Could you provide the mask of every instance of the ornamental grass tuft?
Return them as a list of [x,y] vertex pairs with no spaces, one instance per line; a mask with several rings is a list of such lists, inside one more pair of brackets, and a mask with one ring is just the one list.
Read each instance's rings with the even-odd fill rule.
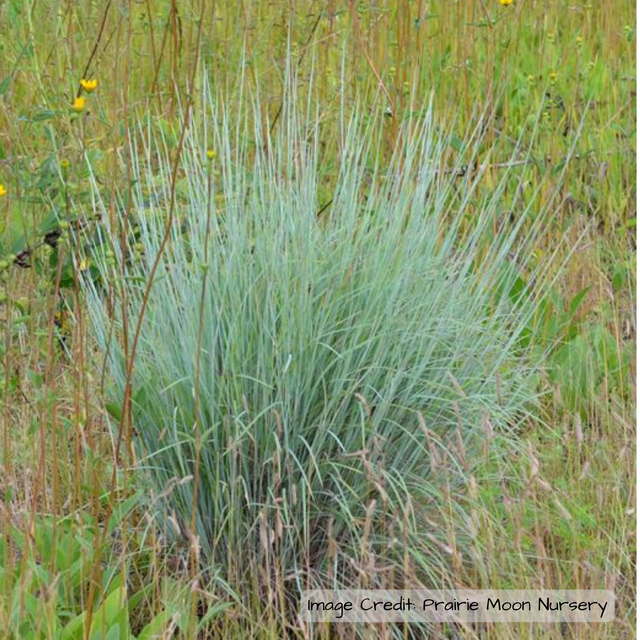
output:
[[[86,282],[94,333],[105,355],[111,398],[122,403],[127,379],[127,360],[137,323],[141,323],[131,380],[132,437],[141,481],[147,481],[161,502],[160,517],[170,516],[174,529],[195,533],[203,575],[232,589],[245,604],[252,600],[294,610],[296,594],[307,588],[426,586],[445,583],[452,545],[433,520],[435,506],[473,471],[473,459],[490,434],[509,441],[536,396],[535,370],[526,346],[533,308],[517,267],[518,256],[530,251],[547,217],[523,202],[505,202],[505,181],[519,179],[512,168],[494,170],[482,163],[479,132],[469,129],[466,143],[451,144],[452,135],[438,127],[429,108],[401,126],[393,152],[386,155],[388,118],[342,117],[339,140],[324,140],[318,120],[295,109],[287,99],[271,132],[257,106],[248,114],[235,114],[209,100],[207,117],[189,127],[182,149],[175,188],[167,138],[143,126],[133,151],[133,204],[99,234],[90,257],[101,277]],[[109,221],[108,201],[95,185],[96,209]],[[514,148],[514,156],[526,157],[526,149]],[[119,234],[126,227],[125,254]],[[126,316],[128,351],[123,348]]]

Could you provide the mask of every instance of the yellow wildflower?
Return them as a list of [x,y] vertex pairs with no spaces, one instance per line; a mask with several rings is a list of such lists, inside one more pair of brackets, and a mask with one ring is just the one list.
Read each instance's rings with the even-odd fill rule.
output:
[[88,79],[83,79],[79,81],[81,85],[84,90],[89,93],[93,92],[97,87],[98,85],[98,81],[99,80],[95,79],[86,80]]
[[214,160],[216,157],[216,151],[213,149],[209,149],[206,154],[208,159],[210,160]]
[[57,311],[54,315],[54,322],[60,332],[69,334],[69,320],[68,322],[69,313],[66,311]]
[[0,197],[6,195],[7,191],[3,184],[0,184]]
[[79,265],[79,270],[82,271],[84,271],[88,269],[89,265],[88,259],[82,258]]
[[550,82],[553,84],[556,82],[558,74],[556,71],[552,71],[549,75]]
[[86,103],[86,101],[84,97],[80,96],[81,97],[76,97],[71,105],[73,110],[77,112],[81,112],[84,108]]
[[501,5],[504,6],[508,6],[512,4],[513,4],[513,0],[499,0]]

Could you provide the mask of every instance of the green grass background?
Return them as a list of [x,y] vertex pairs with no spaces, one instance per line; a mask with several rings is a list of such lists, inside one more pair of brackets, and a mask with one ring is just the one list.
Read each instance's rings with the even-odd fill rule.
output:
[[[74,247],[65,226],[77,223],[71,200],[91,216],[90,180],[83,156],[88,157],[104,190],[125,189],[131,176],[129,150],[140,117],[151,112],[154,127],[166,135],[171,154],[177,151],[180,113],[192,95],[199,95],[205,73],[215,91],[240,102],[236,82],[241,68],[260,95],[269,127],[278,127],[289,59],[299,77],[301,92],[311,90],[327,141],[338,139],[338,110],[358,103],[371,114],[387,113],[382,134],[390,150],[413,97],[419,102],[432,93],[437,117],[454,127],[450,146],[455,150],[469,124],[484,117],[481,156],[493,164],[482,185],[488,193],[503,176],[518,138],[531,146],[531,158],[519,170],[527,177],[523,201],[540,188],[540,206],[556,188],[553,225],[536,254],[523,257],[523,275],[534,268],[542,253],[557,252],[558,282],[540,303],[541,348],[550,348],[543,414],[521,432],[522,449],[507,462],[488,453],[481,472],[461,495],[449,495],[444,485],[438,529],[458,584],[489,588],[614,588],[618,597],[617,622],[609,627],[572,629],[573,637],[632,637],[634,624],[635,472],[634,378],[635,302],[635,17],[632,2],[548,2],[516,0],[508,7],[488,0],[367,2],[160,0],[130,1],[4,0],[0,6],[0,177],[7,194],[0,197],[0,266],[2,270],[2,485],[1,520],[6,536],[15,528],[27,533],[44,514],[90,513],[95,525],[136,491],[129,473],[115,468],[100,399],[101,379],[86,333],[82,299],[71,263],[45,242],[48,234],[61,232],[60,246]],[[171,574],[171,560],[150,554],[151,560],[135,571],[155,585]],[[100,80],[80,114],[70,108],[82,77]],[[7,589],[0,601],[0,624],[26,608]],[[122,543],[135,556],[140,545],[137,521],[122,529]],[[34,548],[27,543],[21,555],[3,546],[4,566],[20,567]],[[158,594],[146,597],[140,620],[163,608]],[[488,630],[489,637],[521,637],[522,630],[504,627]],[[258,626],[265,636],[277,637],[277,620],[265,619]],[[227,634],[242,634],[242,624],[231,615],[224,623]],[[331,157],[322,158],[328,184],[335,167]],[[465,550],[455,548],[460,530],[470,534]],[[79,606],[94,606],[90,587]],[[569,152],[572,156],[561,184],[560,171]],[[539,637],[561,632],[547,628]]]

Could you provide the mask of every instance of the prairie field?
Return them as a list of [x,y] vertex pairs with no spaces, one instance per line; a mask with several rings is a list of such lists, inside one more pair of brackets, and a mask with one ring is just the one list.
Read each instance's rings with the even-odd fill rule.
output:
[[[8,640],[436,638],[633,638],[636,625],[635,349],[636,331],[636,14],[632,2],[508,0],[326,0],[237,0],[4,0],[0,5],[0,406],[0,636]],[[307,622],[297,610],[304,589],[612,590],[616,598],[615,621],[607,623],[335,624]]]

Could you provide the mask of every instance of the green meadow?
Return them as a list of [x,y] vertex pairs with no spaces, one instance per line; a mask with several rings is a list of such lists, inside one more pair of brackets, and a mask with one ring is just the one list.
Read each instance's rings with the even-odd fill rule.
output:
[[[633,3],[523,0],[379,1],[185,0],[3,0],[0,9],[0,405],[0,627],[7,640],[122,640],[239,638],[559,638],[634,638],[636,522],[635,467],[636,24]],[[315,589],[610,589],[616,594],[616,620],[610,624],[314,625],[301,621],[297,609],[302,590]]]

